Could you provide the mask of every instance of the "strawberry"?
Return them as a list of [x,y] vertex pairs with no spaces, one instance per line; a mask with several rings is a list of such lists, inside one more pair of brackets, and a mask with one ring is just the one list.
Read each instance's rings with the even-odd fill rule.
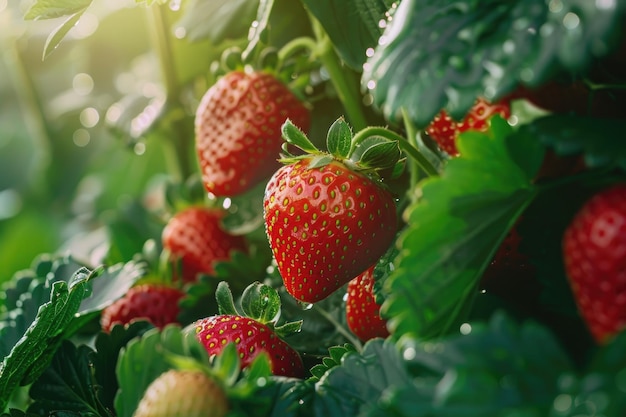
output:
[[460,121],[456,121],[452,119],[444,109],[440,111],[426,128],[428,135],[437,143],[440,148],[451,156],[458,156],[459,154],[456,144],[456,139],[459,134],[466,131],[471,130],[485,131],[488,127],[488,121],[493,115],[498,114],[507,119],[511,115],[509,102],[505,100],[495,104],[488,103],[485,99],[479,98],[464,118]]
[[305,371],[303,363],[299,353],[280,338],[300,329],[301,322],[288,323],[276,328],[276,321],[279,315],[280,307],[280,301],[278,293],[271,287],[258,283],[253,283],[244,290],[243,298],[248,301],[242,304],[244,312],[239,312],[234,305],[227,282],[223,281],[217,286],[216,293],[220,314],[200,319],[195,322],[196,337],[203,345],[210,356],[219,355],[229,343],[234,343],[240,358],[240,368],[247,368],[260,353],[265,352],[268,356],[272,373],[277,375],[300,378],[304,377]]
[[565,231],[563,239],[563,255],[565,269],[580,312],[594,338],[598,343],[602,343],[618,332],[626,327],[626,184],[617,184],[600,191],[590,198],[577,213]]
[[[328,136],[328,148],[336,150],[335,155],[318,151],[305,136],[288,122],[284,130],[284,135],[287,141],[313,154],[284,158],[285,165],[275,172],[267,185],[264,197],[264,216],[267,235],[281,276],[288,292],[299,301],[314,303],[323,299],[363,272],[384,253],[394,239],[397,227],[397,216],[393,195],[382,186],[371,166],[365,160],[355,161],[350,158],[349,149],[357,149],[356,155],[373,157],[372,161],[380,160],[375,151],[361,151],[358,146],[351,146],[352,133],[343,120],[333,123]],[[391,152],[390,166],[397,161],[397,142],[377,140],[376,145]],[[334,139],[348,143],[338,145],[331,143]]]
[[300,355],[284,341],[268,326],[256,320],[238,315],[215,315],[196,321],[196,333],[199,341],[201,341],[209,355],[218,355],[228,343],[235,343],[240,356],[242,369],[246,367],[262,352],[266,352],[269,356],[272,374],[302,378],[304,374],[304,367]]
[[149,385],[139,403],[133,417],[223,417],[229,412],[229,404],[225,392],[214,380],[201,371],[170,370],[163,373]]
[[269,177],[279,166],[277,160],[282,144],[280,128],[283,122],[289,117],[304,129],[308,129],[310,121],[309,111],[299,99],[280,81],[270,73],[233,71],[225,75],[205,93],[197,109],[195,118],[196,148],[201,167],[203,182],[208,191],[217,196],[230,196],[242,193]]
[[245,252],[247,248],[245,237],[237,235],[232,235],[222,228],[221,221],[225,214],[223,210],[215,208],[197,207],[192,206],[176,213],[168,222],[162,233],[163,248],[170,252],[171,261],[180,261],[181,265],[183,282],[196,282],[198,274],[214,274],[214,262],[223,261],[230,259],[231,252],[235,250]]
[[347,288],[346,311],[346,315],[348,326],[353,333],[360,339],[364,341],[377,337],[385,338],[390,335],[386,325],[386,321],[380,315],[380,305],[376,303],[374,291],[374,286],[375,282],[374,275],[375,266],[372,266],[360,275],[349,282]]
[[100,321],[102,329],[108,333],[114,325],[119,324],[125,325],[130,323],[135,320],[143,319],[149,321],[155,326],[161,328],[168,324],[178,322],[177,317],[180,311],[178,304],[179,300],[184,296],[183,292],[175,288],[152,284],[142,284],[131,288],[125,295],[108,306],[102,311]]

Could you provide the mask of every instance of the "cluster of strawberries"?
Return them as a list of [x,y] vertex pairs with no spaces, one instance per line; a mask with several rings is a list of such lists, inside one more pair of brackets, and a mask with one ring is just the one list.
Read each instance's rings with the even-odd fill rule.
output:
[[[269,73],[234,71],[225,75],[207,91],[196,112],[196,146],[205,190],[217,197],[231,197],[244,193],[263,181],[267,181],[263,203],[266,235],[286,290],[301,303],[315,303],[338,291],[346,291],[346,318],[350,330],[362,341],[390,335],[376,297],[374,272],[375,263],[393,243],[400,226],[393,194],[377,180],[375,169],[360,170],[349,152],[321,152],[305,136],[310,124],[309,109],[284,84]],[[581,209],[564,236],[563,252],[566,269],[581,312],[596,339],[601,342],[626,326],[626,185],[614,185],[596,195]],[[181,266],[179,284],[193,283],[200,274],[212,275],[215,262],[229,259],[232,251],[247,251],[246,237],[227,232],[220,224],[226,212],[220,207],[193,206],[175,213],[163,230],[162,242],[172,261]],[[274,374],[300,378],[307,375],[301,357],[277,332],[272,318],[265,320],[239,313],[210,316],[195,323],[197,337],[210,355],[217,355],[229,342],[237,345],[243,368],[262,352],[268,353]],[[149,320],[158,327],[177,322],[178,303],[185,295],[183,286],[141,284],[103,311],[101,322],[104,330],[140,318]],[[489,118],[496,113],[507,119],[511,113],[508,101],[492,104],[481,99],[462,121],[454,121],[443,110],[424,131],[451,157],[459,156],[454,140],[464,130],[487,130]],[[527,262],[518,251],[519,236],[513,230],[500,249],[488,270]],[[305,154],[284,156],[284,140],[303,149]],[[176,386],[169,372],[160,387]]]

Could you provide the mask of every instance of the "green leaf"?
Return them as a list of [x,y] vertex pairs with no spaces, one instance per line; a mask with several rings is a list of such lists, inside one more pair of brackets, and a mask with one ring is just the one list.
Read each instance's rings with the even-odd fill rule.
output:
[[274,323],[278,320],[280,312],[281,304],[280,298],[277,291],[273,288],[260,282],[256,282],[249,285],[243,292],[241,301],[241,305],[243,312],[246,316],[265,324]]
[[626,170],[626,144],[619,139],[626,129],[626,121],[622,119],[599,119],[595,118],[569,115],[550,115],[538,119],[528,124],[524,125],[521,129],[531,135],[537,136],[544,145],[552,147],[558,155],[582,154],[586,165],[591,168],[598,168],[616,165]]
[[41,376],[31,387],[29,393],[34,402],[29,406],[28,411],[41,415],[47,415],[60,410],[105,417],[111,415],[98,399],[97,390],[92,373],[91,355],[94,353],[92,349],[84,345],[77,348],[72,343],[65,341],[55,355],[50,365]]
[[287,119],[283,124],[281,128],[282,136],[286,142],[299,148],[308,153],[313,154],[319,154],[320,152],[301,129],[293,124],[291,120]]
[[24,15],[24,19],[29,20],[50,19],[84,12],[91,4],[93,0],[36,0],[27,10]]
[[162,373],[174,367],[167,359],[167,355],[171,354],[195,357],[200,361],[206,361],[206,352],[197,340],[192,332],[184,332],[178,326],[170,325],[161,330],[153,329],[145,333],[141,338],[132,340],[120,353],[116,368],[116,372],[120,388],[114,400],[116,414],[120,417],[131,417],[149,384]]
[[182,16],[176,25],[185,29],[187,40],[194,42],[206,39],[210,40],[212,44],[217,45],[229,39],[245,38],[248,34],[251,23],[255,18],[259,5],[259,0],[223,0],[217,1],[191,0],[185,7]]
[[372,136],[360,142],[355,148],[350,159],[357,163],[359,168],[372,169],[388,169],[394,167],[399,160],[402,154],[399,145],[397,141],[392,140],[378,136]]
[[350,127],[343,118],[339,118],[330,126],[327,136],[327,149],[329,153],[336,157],[344,159],[348,157],[351,149],[351,143],[353,135]]
[[391,387],[411,384],[412,379],[408,372],[398,349],[391,342],[386,342],[381,339],[375,339],[365,344],[361,354],[354,352],[346,351],[341,360],[341,365],[333,367],[316,383],[317,396],[313,405],[317,415],[330,415],[334,416],[347,415],[359,415],[358,411],[367,404],[376,403],[385,391]]
[[255,19],[256,24],[251,26],[249,36],[249,42],[245,50],[243,51],[242,56],[245,61],[252,57],[254,52],[258,47],[258,45],[263,43],[264,38],[267,38],[267,33],[270,19],[275,0],[260,0],[258,6],[256,21]]
[[414,339],[404,346],[404,356],[408,361],[407,365],[416,377],[414,383],[435,388],[429,400],[430,415],[447,416],[457,415],[472,416],[507,416],[511,415],[544,416],[558,394],[557,381],[573,369],[567,355],[561,348],[558,340],[543,326],[530,322],[519,325],[503,314],[495,314],[487,324],[477,323],[468,324],[464,334],[458,334],[432,341],[421,341]]
[[561,0],[556,7],[543,0],[433,2],[428,0],[403,0],[399,5],[381,38],[373,56],[365,63],[362,81],[364,86],[369,86],[375,102],[389,119],[399,119],[402,108],[417,126],[424,127],[444,107],[455,120],[463,117],[479,95],[493,101],[515,90],[520,82],[531,87],[538,86],[559,72],[582,73],[588,70],[592,62],[616,49],[626,11],[626,0],[603,3],[580,0]]
[[84,315],[100,311],[118,299],[125,295],[128,290],[141,278],[145,276],[147,272],[145,263],[131,261],[130,262],[117,264],[104,269],[97,279],[92,280],[92,287],[91,294],[83,300],[77,314]]
[[217,301],[219,312],[219,314],[224,315],[241,315],[236,308],[232,292],[227,282],[225,281],[220,281],[215,291],[215,297]]
[[42,59],[46,59],[59,45],[60,43],[67,34],[78,22],[87,8],[78,11],[65,20],[63,23],[50,33],[46,40],[44,47]]
[[49,363],[63,339],[63,333],[72,320],[88,290],[87,286],[90,276],[87,269],[79,269],[74,275],[70,282],[58,281],[53,284],[50,299],[47,303],[41,305],[35,319],[0,364],[0,410],[4,410],[14,390],[20,385],[26,385],[35,381]]
[[316,19],[320,22],[340,56],[350,68],[360,72],[366,59],[366,49],[375,47],[382,32],[380,22],[385,19],[385,15],[392,6],[395,0],[302,0]]
[[227,344],[220,354],[216,356],[213,362],[213,373],[220,381],[224,381],[228,386],[232,386],[237,380],[239,376],[241,367],[240,364],[240,360],[236,344],[231,342]]
[[127,326],[114,326],[109,333],[100,332],[95,340],[95,345],[96,351],[92,358],[94,371],[94,376],[100,388],[98,392],[99,399],[104,406],[109,409],[114,409],[114,399],[118,389],[118,382],[116,374],[116,365],[119,355],[121,349],[126,346],[129,341],[138,337],[154,327],[150,322],[144,320],[140,320],[132,323]]
[[[396,269],[385,284],[389,294],[382,307],[382,314],[390,318],[388,323],[395,338],[411,337],[430,338],[449,332],[454,326],[460,325],[476,294],[476,287],[479,279],[499,244],[522,211],[534,198],[536,191],[531,182],[543,158],[543,151],[534,138],[514,132],[501,118],[493,118],[492,130],[488,133],[470,132],[460,135],[458,146],[462,156],[449,161],[441,176],[428,179],[421,183],[421,198],[406,211],[405,216],[409,225],[399,238],[400,254],[396,260]],[[515,161],[533,161],[520,165]]]

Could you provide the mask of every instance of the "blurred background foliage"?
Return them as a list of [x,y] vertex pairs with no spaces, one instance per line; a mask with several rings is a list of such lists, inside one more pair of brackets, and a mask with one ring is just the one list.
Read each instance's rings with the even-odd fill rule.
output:
[[[88,265],[126,261],[141,251],[148,240],[158,242],[167,206],[164,201],[166,183],[186,181],[198,172],[193,139],[193,118],[199,99],[220,73],[218,66],[223,51],[233,48],[245,49],[261,4],[255,0],[181,0],[159,1],[111,0],[90,2],[87,10],[52,52],[47,47],[48,38],[68,20],[67,16],[33,21],[24,17],[33,0],[0,0],[0,135],[0,284],[12,278],[16,271],[29,268],[40,253],[69,254]],[[313,34],[310,25],[294,25],[293,20],[309,22],[302,3],[289,0],[273,0],[269,24],[274,30],[264,34],[263,43],[270,47],[280,47],[296,37]],[[324,129],[336,118],[338,103],[331,95],[327,103],[314,110]]]
[[[158,198],[158,193],[149,193],[163,177],[180,171],[180,167],[167,168],[177,161],[167,161],[168,148],[176,139],[191,140],[187,132],[174,132],[170,129],[154,129],[153,123],[169,108],[179,119],[190,118],[192,113],[181,111],[184,106],[166,106],[167,88],[155,43],[155,24],[167,24],[167,19],[177,19],[175,3],[168,11],[172,14],[155,16],[155,10],[162,15],[162,9],[137,7],[133,0],[110,0],[93,4],[56,50],[44,60],[42,54],[46,39],[63,18],[34,22],[25,22],[22,15],[31,2],[0,0],[0,157],[0,282],[8,280],[15,271],[28,267],[37,255],[44,252],[71,251],[76,256],[86,255],[105,240],[103,235],[118,232],[132,235],[134,228],[145,228],[147,222],[137,203],[138,199]],[[176,78],[172,82],[182,85],[198,74],[206,72],[211,60],[208,42],[181,42],[171,30],[170,46],[178,56],[186,54],[194,59],[177,59]],[[117,223],[131,226],[116,228]],[[130,254],[138,248],[128,247]],[[155,140],[144,140],[152,134]]]

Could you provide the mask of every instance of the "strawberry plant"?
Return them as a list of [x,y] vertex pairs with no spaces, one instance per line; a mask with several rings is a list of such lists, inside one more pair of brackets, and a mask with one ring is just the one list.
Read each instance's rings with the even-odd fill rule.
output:
[[144,0],[138,1],[32,0],[0,3],[1,78],[0,83],[0,292],[0,417],[65,416],[372,416],[622,416],[626,414],[626,289],[624,285],[626,146],[623,140],[626,76],[624,61],[626,0],[540,0],[435,2],[424,0]]

